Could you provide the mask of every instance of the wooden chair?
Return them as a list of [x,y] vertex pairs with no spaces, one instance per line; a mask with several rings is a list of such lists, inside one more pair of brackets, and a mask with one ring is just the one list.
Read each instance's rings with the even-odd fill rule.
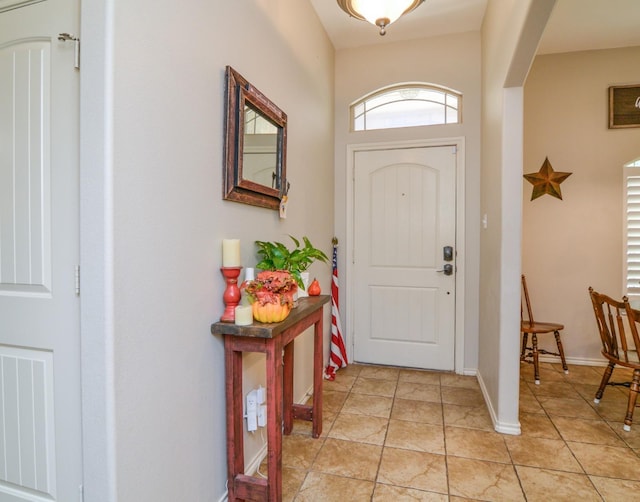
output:
[[[522,338],[521,355],[520,360],[534,364],[534,370],[535,384],[540,385],[539,360],[539,354],[546,354],[560,357],[565,374],[569,373],[560,336],[560,331],[564,330],[564,325],[555,323],[535,321],[533,315],[527,287],[525,275],[521,276],[522,286],[526,307],[527,317],[525,318],[521,304],[521,330]],[[538,344],[537,335],[547,333],[553,333],[557,344],[558,352],[552,352],[538,348]],[[531,337],[532,346],[527,346],[529,334]]]
[[[623,427],[625,431],[630,431],[633,417],[633,413],[640,388],[640,360],[638,356],[638,348],[640,348],[640,340],[638,334],[638,326],[640,322],[640,311],[631,308],[626,296],[619,302],[606,295],[600,294],[590,287],[589,292],[602,344],[602,355],[610,362],[605,370],[598,390],[593,401],[599,404],[607,385],[621,385],[629,388],[628,404]],[[616,364],[633,370],[632,382],[609,382]]]

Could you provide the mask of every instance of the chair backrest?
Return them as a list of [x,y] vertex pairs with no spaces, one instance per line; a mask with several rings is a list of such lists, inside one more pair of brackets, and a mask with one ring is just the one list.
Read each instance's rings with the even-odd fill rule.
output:
[[527,321],[532,327],[535,321],[534,319],[527,286],[525,274],[521,275],[521,279],[523,294],[525,301],[527,312],[527,319],[524,318],[523,313],[522,302],[521,305],[521,321]]
[[640,347],[640,339],[638,333],[638,326],[640,322],[640,311],[632,309],[626,296],[620,301],[595,291],[589,286],[589,292],[603,348],[601,353],[609,359],[619,363],[638,364],[638,347]]

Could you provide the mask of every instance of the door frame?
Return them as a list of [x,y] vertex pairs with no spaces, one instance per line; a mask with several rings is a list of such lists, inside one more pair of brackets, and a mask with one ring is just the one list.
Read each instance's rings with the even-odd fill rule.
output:
[[[459,374],[464,373],[465,293],[465,185],[465,137],[453,137],[402,141],[397,141],[351,144],[347,145],[347,156],[346,163],[348,176],[346,182],[346,236],[346,286],[348,294],[346,296],[346,313],[353,313],[355,301],[353,296],[354,286],[354,221],[355,157],[357,152],[408,148],[452,146],[457,148],[456,165],[456,261],[455,287],[456,289],[454,329],[454,371]],[[348,341],[349,353],[354,355],[354,348],[355,340],[353,315],[346,315],[346,330]]]

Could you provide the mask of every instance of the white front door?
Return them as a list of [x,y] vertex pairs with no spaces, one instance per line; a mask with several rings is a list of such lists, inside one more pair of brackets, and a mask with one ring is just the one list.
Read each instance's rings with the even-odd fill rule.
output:
[[[456,150],[454,146],[439,146],[362,151],[355,152],[354,169],[354,331],[354,360],[360,362],[445,370],[454,370],[455,318]],[[451,248],[452,256],[444,256],[447,245]],[[451,267],[451,274],[444,269]]]
[[79,77],[74,65],[74,43],[58,41],[58,33],[65,32],[78,35],[79,9],[78,0],[46,0],[38,2],[0,0],[0,501],[52,501],[74,502],[80,500],[82,476],[79,309],[75,272],[79,259],[79,206],[78,133]]

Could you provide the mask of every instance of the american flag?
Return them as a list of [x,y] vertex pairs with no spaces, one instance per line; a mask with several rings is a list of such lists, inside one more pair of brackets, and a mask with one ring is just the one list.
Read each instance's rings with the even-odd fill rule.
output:
[[339,311],[339,292],[338,279],[337,256],[337,239],[333,239],[333,257],[332,264],[333,268],[331,290],[331,312],[332,316],[330,354],[329,359],[329,363],[325,370],[324,375],[325,379],[332,381],[335,379],[335,372],[339,369],[347,366],[347,358],[345,345],[341,330]]

